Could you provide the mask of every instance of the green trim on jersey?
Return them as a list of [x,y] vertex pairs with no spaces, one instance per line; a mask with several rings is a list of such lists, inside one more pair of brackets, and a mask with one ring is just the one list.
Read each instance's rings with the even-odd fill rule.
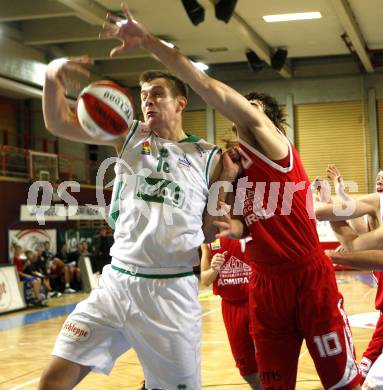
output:
[[173,274],[149,274],[135,273],[113,265],[111,266],[115,271],[132,276],[143,277],[141,278],[158,279],[165,279],[182,277],[189,276],[193,275],[193,272],[188,272]]
[[209,186],[209,175],[211,166],[213,159],[213,158],[220,149],[219,148],[215,146],[210,153],[209,157],[208,158],[205,170],[205,176],[207,185]]
[[114,199],[112,201],[110,205],[110,212],[109,216],[110,218],[114,223],[115,224],[119,216],[120,211],[119,208],[119,206],[117,210],[113,211],[114,209],[114,205],[119,202],[119,198],[121,191],[122,193],[123,181],[120,181],[117,185],[116,195]]
[[135,120],[133,124],[132,128],[128,134],[128,135],[123,145],[121,152],[120,151],[119,156],[122,156],[123,153],[129,141],[130,141],[137,129],[139,124],[139,121],[137,120]]
[[192,142],[198,142],[200,139],[196,136],[192,134],[187,134],[186,132],[187,138],[180,140],[179,143]]

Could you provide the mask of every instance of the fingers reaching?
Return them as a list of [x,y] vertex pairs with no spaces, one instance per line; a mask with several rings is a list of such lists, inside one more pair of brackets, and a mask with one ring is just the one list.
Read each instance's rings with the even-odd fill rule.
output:
[[127,4],[128,3],[122,2],[121,4],[121,8],[124,14],[129,21],[133,21],[134,20],[132,15]]
[[331,201],[331,188],[329,182],[326,180],[321,179],[320,177],[316,177],[311,187],[311,189],[314,195],[316,201],[317,201],[325,203],[330,203]]

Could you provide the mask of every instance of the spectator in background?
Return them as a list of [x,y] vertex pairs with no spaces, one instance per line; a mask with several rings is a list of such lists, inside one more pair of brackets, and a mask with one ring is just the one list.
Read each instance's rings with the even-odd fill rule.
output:
[[[71,286],[76,287],[75,290],[81,289],[81,275],[79,266],[78,261],[79,255],[80,257],[80,252],[76,251],[69,254],[68,246],[65,242],[61,247],[60,251],[56,255],[55,257],[63,262],[69,271],[69,282]],[[66,284],[67,286],[67,281]]]
[[85,256],[91,256],[91,253],[89,251],[89,244],[87,240],[83,240],[81,241],[82,247],[82,255]]
[[50,262],[53,260],[54,256],[50,249],[50,243],[49,241],[45,241],[44,244],[44,249],[41,253],[41,257],[42,257],[45,263],[49,265],[49,261]]
[[104,226],[99,231],[99,235],[95,236],[92,243],[94,272],[97,272],[101,273],[104,266],[110,264],[111,260],[110,253],[110,249],[113,244],[113,236],[109,235],[107,230]]
[[[40,298],[41,280],[37,277],[32,275],[25,272],[24,267],[29,265],[26,260],[25,265],[21,259],[22,249],[20,245],[15,245],[14,250],[14,256],[12,262],[12,264],[16,266],[19,276],[20,280],[24,283],[24,293],[26,301],[34,306],[46,307],[47,306],[44,300]],[[29,302],[26,292],[29,286],[32,290],[33,294],[33,298],[31,302]]]
[[51,286],[49,277],[45,274],[44,264],[41,260],[39,251],[34,253],[29,250],[25,251],[26,259],[26,263],[24,267],[24,272],[39,278],[43,287],[45,295],[50,298],[55,297],[62,294],[60,292],[54,291]]
[[[71,277],[69,267],[59,258],[54,256],[50,249],[50,242],[45,240],[44,247],[44,251],[41,252],[41,259],[44,263],[47,275],[51,275],[51,278],[59,279],[60,281],[63,280],[65,284],[64,293],[75,293],[76,291],[72,289],[70,285]],[[39,249],[36,248],[36,252],[39,253]]]

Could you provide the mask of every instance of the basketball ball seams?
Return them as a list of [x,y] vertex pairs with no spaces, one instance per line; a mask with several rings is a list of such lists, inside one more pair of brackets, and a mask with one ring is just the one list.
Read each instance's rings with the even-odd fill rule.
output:
[[100,138],[105,141],[111,141],[115,140],[118,136],[108,133],[99,126],[93,119],[86,110],[85,105],[84,99],[78,100],[77,109],[77,115],[80,126],[91,136],[100,139]]
[[113,140],[125,133],[129,131],[133,123],[134,117],[134,111],[132,102],[129,95],[121,86],[110,81],[99,81],[91,84],[85,88],[80,94],[77,100],[75,108],[77,119],[81,126],[88,134],[101,140]]
[[129,99],[128,100],[126,95],[117,90],[112,86],[109,87],[96,85],[96,86],[91,85],[91,86],[83,90],[82,94],[86,93],[91,94],[95,97],[104,102],[110,105],[120,116],[124,117],[127,122],[131,121],[133,108],[131,103]]
[[92,118],[95,123],[102,129],[113,135],[120,135],[128,130],[128,126],[124,118],[112,108],[92,94],[88,93],[84,93],[82,97],[87,111]]

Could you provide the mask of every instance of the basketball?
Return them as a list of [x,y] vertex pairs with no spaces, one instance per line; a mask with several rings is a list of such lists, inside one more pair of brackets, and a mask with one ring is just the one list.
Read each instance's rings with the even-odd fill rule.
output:
[[80,126],[91,136],[101,140],[113,140],[130,129],[134,118],[134,111],[131,97],[123,87],[111,81],[96,81],[84,88],[79,95],[76,104],[76,113]]

